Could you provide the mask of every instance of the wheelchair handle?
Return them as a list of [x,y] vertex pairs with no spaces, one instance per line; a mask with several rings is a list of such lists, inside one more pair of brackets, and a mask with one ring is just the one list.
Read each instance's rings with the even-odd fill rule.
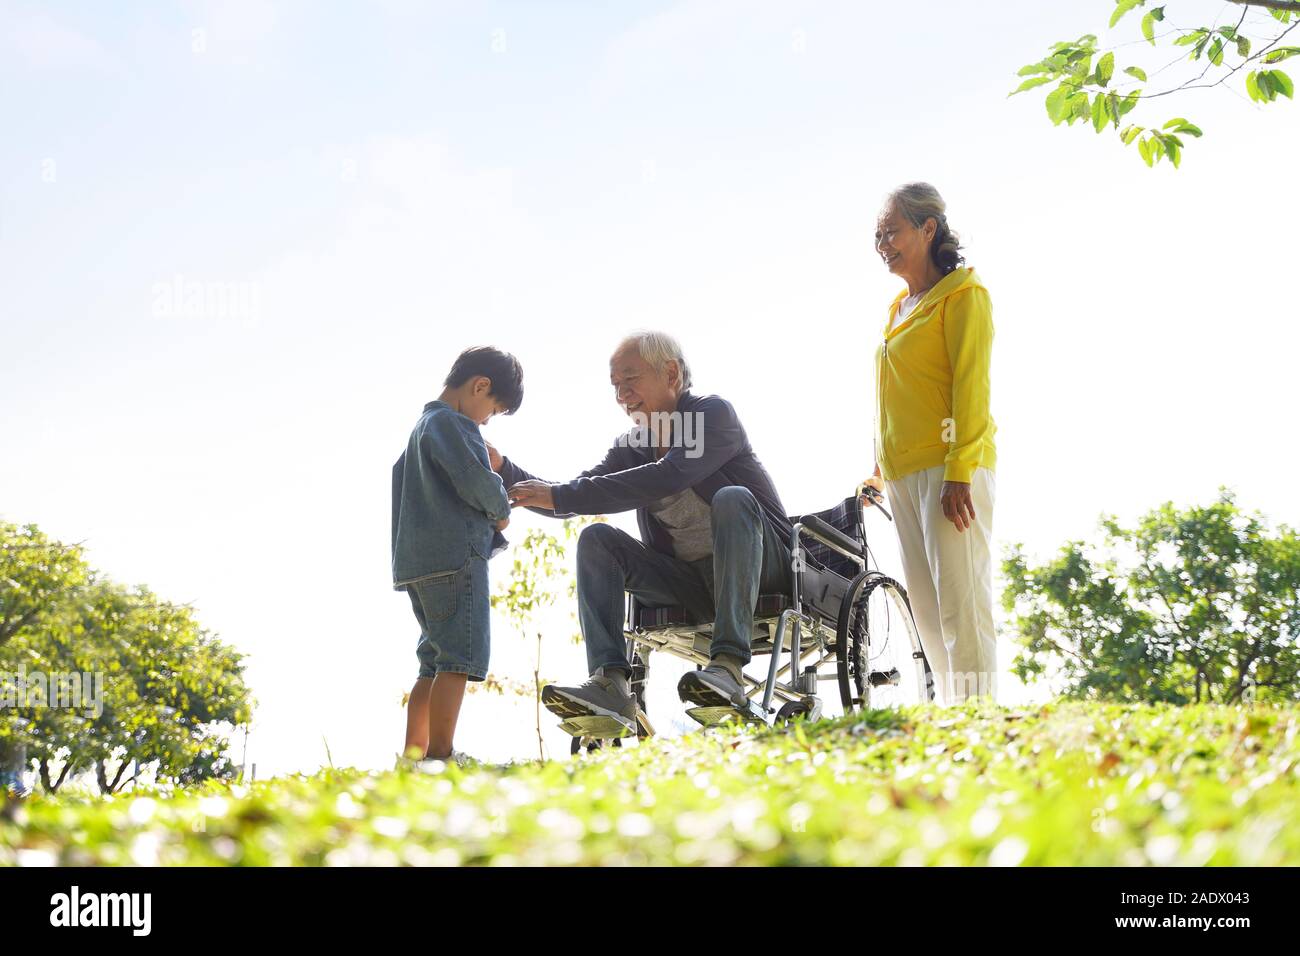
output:
[[880,492],[874,488],[864,483],[857,485],[856,496],[860,502],[865,495],[872,505],[881,511],[890,521],[894,520],[889,512],[882,503],[884,499]]

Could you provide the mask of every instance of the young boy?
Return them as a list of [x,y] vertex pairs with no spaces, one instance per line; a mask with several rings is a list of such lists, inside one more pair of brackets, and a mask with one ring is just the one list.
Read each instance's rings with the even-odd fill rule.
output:
[[489,653],[489,607],[487,559],[506,547],[500,532],[508,525],[510,508],[501,479],[490,468],[487,450],[479,428],[496,414],[513,414],[522,403],[522,369],[515,357],[489,346],[466,349],[455,361],[438,399],[427,404],[393,473],[392,564],[394,588],[408,591],[421,631],[417,652],[420,673],[409,695],[404,755],[413,759],[449,759],[466,680],[482,681],[487,673]]

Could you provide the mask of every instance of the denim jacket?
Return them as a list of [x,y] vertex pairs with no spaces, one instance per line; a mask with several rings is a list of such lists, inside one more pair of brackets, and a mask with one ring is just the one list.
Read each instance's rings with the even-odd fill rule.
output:
[[[635,509],[642,541],[656,551],[674,556],[671,537],[648,509],[653,502],[692,487],[707,504],[722,487],[737,485],[749,488],[760,505],[769,528],[784,542],[789,542],[793,529],[771,477],[755,453],[732,404],[716,395],[698,396],[684,390],[675,408],[679,413],[701,416],[699,455],[690,455],[675,442],[661,458],[655,459],[652,449],[622,439],[615,442],[600,463],[572,480],[552,487],[554,510],[530,509],[550,516],[565,517],[575,514],[611,514]],[[536,477],[504,458],[500,473],[507,485]]]
[[477,424],[438,399],[427,404],[409,439],[408,446],[393,467],[392,528],[392,570],[395,589],[413,581],[463,568],[472,555],[487,559],[505,548],[506,541],[495,528],[495,522],[509,517],[510,509],[502,480],[490,470],[488,453]]

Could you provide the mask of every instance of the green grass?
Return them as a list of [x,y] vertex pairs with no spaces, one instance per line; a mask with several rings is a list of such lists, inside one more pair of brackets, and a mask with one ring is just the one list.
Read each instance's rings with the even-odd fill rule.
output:
[[210,784],[199,789],[111,798],[33,796],[0,822],[0,863],[121,864],[1048,864],[1097,865],[1300,864],[1300,709],[1102,705],[1060,701],[1035,710],[1015,711],[988,706],[884,712],[776,731],[696,734],[567,760],[442,773],[335,771],[277,779],[245,787]]

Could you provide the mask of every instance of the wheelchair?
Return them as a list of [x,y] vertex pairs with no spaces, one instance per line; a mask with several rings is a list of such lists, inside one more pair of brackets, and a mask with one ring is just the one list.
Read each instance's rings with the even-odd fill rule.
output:
[[[693,707],[686,714],[705,727],[733,720],[768,726],[801,717],[810,721],[865,710],[911,705],[933,700],[933,679],[914,623],[905,589],[899,582],[870,567],[873,560],[867,541],[862,493],[867,490],[872,507],[892,519],[877,495],[860,485],[854,496],[825,511],[791,517],[791,587],[788,593],[760,594],[756,606],[749,668],[766,658],[763,675],[744,674],[746,707]],[[646,716],[645,691],[652,651],[665,652],[703,668],[709,661],[713,622],[693,620],[685,608],[645,606],[629,593],[625,629],[632,688],[640,707],[635,735],[642,739],[655,733]],[[621,736],[608,736],[609,722],[581,717],[564,721],[561,726],[572,735],[571,754],[621,743]]]

